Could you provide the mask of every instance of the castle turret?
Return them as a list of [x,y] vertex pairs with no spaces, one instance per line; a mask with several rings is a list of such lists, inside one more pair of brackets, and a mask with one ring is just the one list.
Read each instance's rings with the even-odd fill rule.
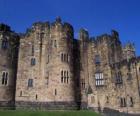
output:
[[50,31],[50,37],[51,43],[49,48],[52,50],[49,55],[50,59],[48,64],[49,65],[47,66],[52,68],[47,68],[49,72],[50,76],[50,81],[49,81],[51,85],[50,92],[50,96],[49,100],[53,102],[57,102],[60,103],[60,101],[63,105],[67,105],[69,107],[74,105],[75,103],[75,94],[74,86],[73,67],[73,61],[72,63],[73,57],[73,39],[74,37],[73,28],[70,24],[61,22],[61,20],[59,16],[54,23],[52,23]]
[[1,60],[0,65],[0,103],[1,101],[0,107],[5,106],[10,107],[14,105],[15,97],[15,90],[16,82],[15,84],[16,79],[17,65],[18,47],[19,43],[19,39],[18,35],[10,30],[10,27],[4,24],[0,24],[0,62]]
[[133,44],[129,42],[129,43],[126,44],[123,49],[123,59],[127,59],[128,60],[134,57],[136,57],[135,52],[135,48],[134,44]]
[[[17,107],[30,104],[28,103],[33,101],[36,105],[38,108],[40,102],[43,106],[44,105],[50,104],[50,108],[46,106],[46,109],[56,107],[65,106],[65,105],[69,107],[76,105],[75,98],[73,70],[72,64],[73,52],[72,46],[73,42],[73,28],[70,24],[66,23],[62,23],[60,17],[57,17],[55,21],[56,22],[50,23],[52,24],[46,23],[41,23],[43,22],[36,23],[32,26],[31,33],[27,35],[26,33],[25,37],[19,42],[21,43],[20,48],[18,68],[18,76],[16,94],[16,105]],[[21,104],[22,101],[27,101],[23,103],[25,104]],[[54,105],[55,102],[58,105]]]
[[89,75],[88,68],[89,68],[88,65],[89,56],[88,58],[89,54],[89,46],[90,48],[89,43],[89,36],[88,31],[84,29],[80,29],[79,33],[80,51],[80,82],[81,98],[81,108],[87,108],[88,99],[87,98],[87,93],[89,82]]

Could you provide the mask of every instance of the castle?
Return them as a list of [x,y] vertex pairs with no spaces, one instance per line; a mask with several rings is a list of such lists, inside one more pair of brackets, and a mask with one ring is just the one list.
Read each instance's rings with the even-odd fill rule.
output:
[[76,40],[74,37],[74,31],[72,26],[68,23],[63,23],[58,16],[53,23],[47,22],[38,22],[33,24],[31,28],[29,28],[25,34],[19,34],[11,31],[10,27],[4,24],[0,24],[0,94],[0,107],[30,108],[41,109],[87,109],[102,110],[106,108],[111,109],[117,110],[121,112],[136,113],[140,113],[140,57],[136,57],[135,52],[135,47],[131,42],[124,46],[123,47],[119,39],[119,35],[117,31],[113,30],[111,34],[104,34],[95,38],[93,37],[89,37],[88,31],[84,29],[80,29],[79,36]]

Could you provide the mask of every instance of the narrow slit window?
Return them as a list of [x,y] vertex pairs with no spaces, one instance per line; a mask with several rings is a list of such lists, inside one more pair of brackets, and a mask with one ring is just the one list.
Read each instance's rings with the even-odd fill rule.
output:
[[33,79],[29,79],[28,82],[28,87],[33,87]]
[[34,66],[36,63],[36,59],[35,58],[31,58],[31,66]]

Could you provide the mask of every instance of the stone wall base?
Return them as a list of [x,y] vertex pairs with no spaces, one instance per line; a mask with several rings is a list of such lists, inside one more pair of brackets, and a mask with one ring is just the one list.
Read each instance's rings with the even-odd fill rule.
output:
[[15,102],[13,101],[0,101],[0,109],[15,109]]
[[103,116],[140,116],[140,113],[136,112],[138,113],[134,112],[136,113],[124,112],[119,112],[119,110],[112,109],[108,108],[107,107],[101,110],[99,107],[90,107],[87,109],[92,110],[101,114],[103,114]]
[[78,109],[78,105],[74,102],[30,102],[20,101],[16,101],[15,104],[16,109],[28,109],[43,110],[77,110]]

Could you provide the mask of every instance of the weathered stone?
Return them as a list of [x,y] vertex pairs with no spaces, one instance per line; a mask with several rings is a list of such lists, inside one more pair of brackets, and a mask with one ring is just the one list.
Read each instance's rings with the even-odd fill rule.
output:
[[[20,39],[20,44],[18,48],[18,36],[14,32],[6,30],[0,32],[1,36],[0,41],[7,37],[10,47],[6,50],[0,48],[0,64],[0,68],[1,72],[7,70],[9,73],[8,83],[6,87],[0,84],[0,106],[4,106],[4,104],[10,103],[14,104],[16,108],[47,109],[92,109],[96,111],[110,111],[105,109],[117,110],[121,112],[136,113],[140,113],[140,58],[135,56],[135,50],[132,44],[127,45],[123,48],[119,38],[119,34],[117,31],[113,30],[111,35],[104,34],[95,38],[94,37],[90,38],[87,30],[81,29],[79,33],[79,39],[74,39],[74,31],[72,26],[68,23],[63,23],[59,16],[55,22],[51,23],[47,22],[43,23],[43,22],[34,23],[32,28],[28,29],[27,33],[23,35],[19,35]],[[1,75],[0,81],[2,84],[2,72]],[[16,65],[18,61],[18,66]]]

